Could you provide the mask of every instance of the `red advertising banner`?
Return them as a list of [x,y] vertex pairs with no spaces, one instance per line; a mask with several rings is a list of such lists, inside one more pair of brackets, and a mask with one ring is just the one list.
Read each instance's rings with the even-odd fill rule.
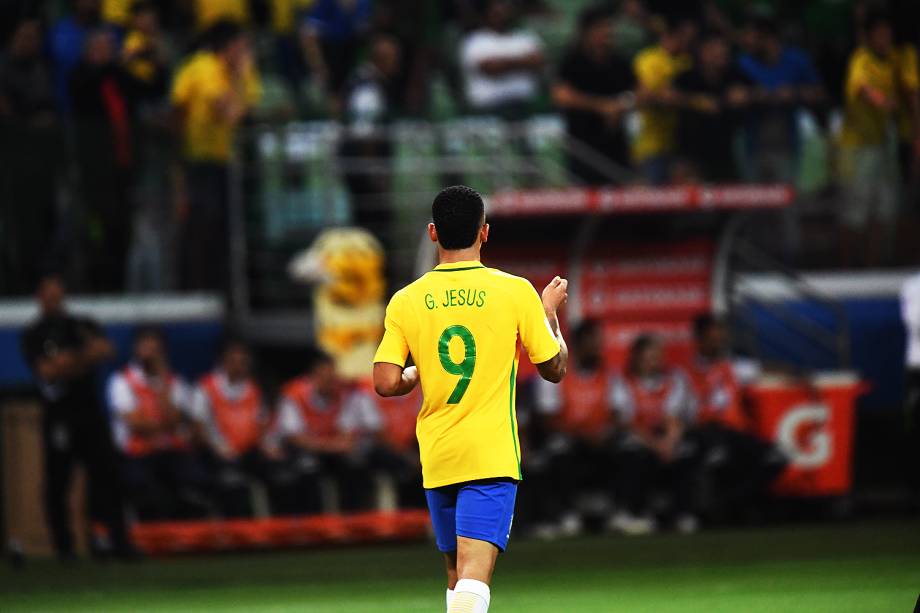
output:
[[793,202],[795,194],[793,186],[782,184],[745,184],[741,185],[690,185],[659,188],[644,186],[597,188],[576,188],[510,191],[497,192],[488,198],[488,215],[497,217],[547,215],[565,215],[591,213],[632,213],[785,208]]
[[759,383],[749,387],[748,393],[753,405],[752,425],[756,434],[775,442],[790,458],[790,464],[774,485],[774,492],[780,495],[805,497],[843,495],[850,491],[852,483],[852,471],[855,401],[865,390],[865,386],[855,376],[845,374],[819,377],[817,384],[818,396],[814,397],[801,386],[782,380]]

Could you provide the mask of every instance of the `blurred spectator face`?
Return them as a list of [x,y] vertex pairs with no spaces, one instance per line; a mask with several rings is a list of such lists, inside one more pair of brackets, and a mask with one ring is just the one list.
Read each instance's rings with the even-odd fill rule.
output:
[[101,7],[101,0],[74,0],[74,13],[80,18],[86,21],[94,21],[99,18]]
[[730,51],[727,43],[724,39],[717,37],[712,37],[703,41],[699,52],[701,66],[721,72],[728,67],[730,60]]
[[644,17],[645,13],[645,8],[641,0],[625,0],[621,5],[621,13],[631,19],[638,20]]
[[401,59],[400,54],[400,49],[395,39],[388,37],[380,37],[375,40],[371,54],[371,59],[373,63],[380,72],[387,77],[391,77],[397,74],[400,68]]
[[251,357],[249,352],[244,345],[234,344],[227,348],[224,353],[222,361],[222,368],[224,372],[231,381],[240,381],[249,377],[251,365]]
[[132,20],[132,24],[133,28],[147,34],[153,34],[157,32],[159,28],[158,17],[156,11],[150,6],[144,6],[133,15]]
[[587,26],[582,36],[582,42],[587,52],[592,55],[600,57],[605,56],[612,52],[613,45],[612,34],[612,19],[601,19]]
[[601,362],[602,346],[602,337],[600,329],[596,324],[592,322],[577,330],[574,346],[574,352],[579,363],[582,367],[591,369],[600,366]]
[[39,22],[35,20],[29,20],[23,22],[18,25],[13,35],[10,45],[10,53],[15,57],[22,59],[34,58],[39,55],[42,44],[42,34]]
[[893,49],[893,33],[891,24],[886,21],[878,21],[870,26],[867,32],[867,42],[872,51],[878,55],[888,55]]
[[91,34],[86,43],[84,54],[85,61],[89,64],[95,66],[104,66],[114,62],[116,53],[115,42],[111,34],[106,31],[99,30]]
[[698,340],[698,350],[701,355],[708,357],[715,357],[723,353],[728,343],[728,332],[726,326],[720,322],[714,322],[705,329]]
[[333,397],[337,395],[340,390],[340,382],[333,362],[329,360],[323,360],[314,366],[311,372],[311,379],[315,388],[319,394],[325,397]]
[[640,377],[646,377],[655,375],[663,371],[664,367],[663,350],[659,341],[653,340],[641,349],[635,357],[634,368],[636,375]]
[[46,278],[41,281],[37,289],[36,296],[41,310],[43,314],[50,315],[62,312],[65,295],[65,288],[63,282],[59,277],[52,276]]
[[760,35],[754,23],[748,23],[739,29],[737,40],[740,49],[745,53],[752,55],[757,54],[761,43]]
[[488,3],[485,15],[485,23],[488,28],[500,32],[505,31],[509,29],[515,17],[515,8],[513,3],[509,0],[492,0]]
[[682,21],[676,28],[674,33],[678,46],[678,50],[681,52],[685,52],[691,49],[698,34],[698,26],[693,21]]
[[160,366],[165,363],[165,351],[162,339],[155,334],[144,334],[135,341],[134,354],[135,359],[147,373],[157,372]]
[[245,64],[250,52],[249,42],[247,36],[241,35],[231,41],[221,50],[221,54],[228,65],[235,69],[239,69]]

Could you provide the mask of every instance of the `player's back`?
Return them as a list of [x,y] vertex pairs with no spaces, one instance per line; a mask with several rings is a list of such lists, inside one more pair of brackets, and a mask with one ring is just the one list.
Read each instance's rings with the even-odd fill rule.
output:
[[539,296],[527,280],[485,267],[478,262],[461,262],[439,266],[396,294],[387,311],[387,331],[398,328],[418,369],[424,397],[417,428],[426,487],[430,488],[459,482],[498,477],[520,478],[520,458],[514,403],[519,340],[527,347],[531,359],[539,363],[553,358],[560,349],[547,324]]

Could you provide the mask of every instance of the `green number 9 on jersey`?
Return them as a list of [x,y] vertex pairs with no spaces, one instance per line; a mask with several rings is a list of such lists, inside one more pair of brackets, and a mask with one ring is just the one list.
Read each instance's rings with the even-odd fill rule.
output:
[[[438,342],[438,351],[442,367],[450,374],[461,377],[447,401],[448,405],[459,403],[468,389],[474,371],[476,360],[476,347],[474,338],[469,329],[461,325],[453,325],[446,328],[441,335]],[[458,363],[453,361],[450,354],[449,346],[451,341],[455,337],[459,337],[464,344],[464,359]]]

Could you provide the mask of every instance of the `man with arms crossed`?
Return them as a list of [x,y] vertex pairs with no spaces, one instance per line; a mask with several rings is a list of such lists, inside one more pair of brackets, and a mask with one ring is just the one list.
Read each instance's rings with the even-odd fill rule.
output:
[[[487,613],[490,600],[489,585],[498,553],[504,550],[508,541],[517,486],[522,477],[515,410],[515,379],[521,343],[543,378],[558,383],[565,375],[568,351],[559,329],[557,310],[566,300],[567,281],[557,277],[543,290],[542,302],[528,281],[482,265],[479,252],[489,236],[481,196],[469,187],[455,186],[440,191],[432,205],[433,222],[427,227],[430,239],[437,243],[440,265],[394,295],[386,310],[385,333],[374,360],[374,385],[381,396],[403,395],[421,383],[424,400],[417,422],[424,485],[438,547],[445,555],[448,579],[448,613]],[[405,367],[410,354],[416,365]]]

